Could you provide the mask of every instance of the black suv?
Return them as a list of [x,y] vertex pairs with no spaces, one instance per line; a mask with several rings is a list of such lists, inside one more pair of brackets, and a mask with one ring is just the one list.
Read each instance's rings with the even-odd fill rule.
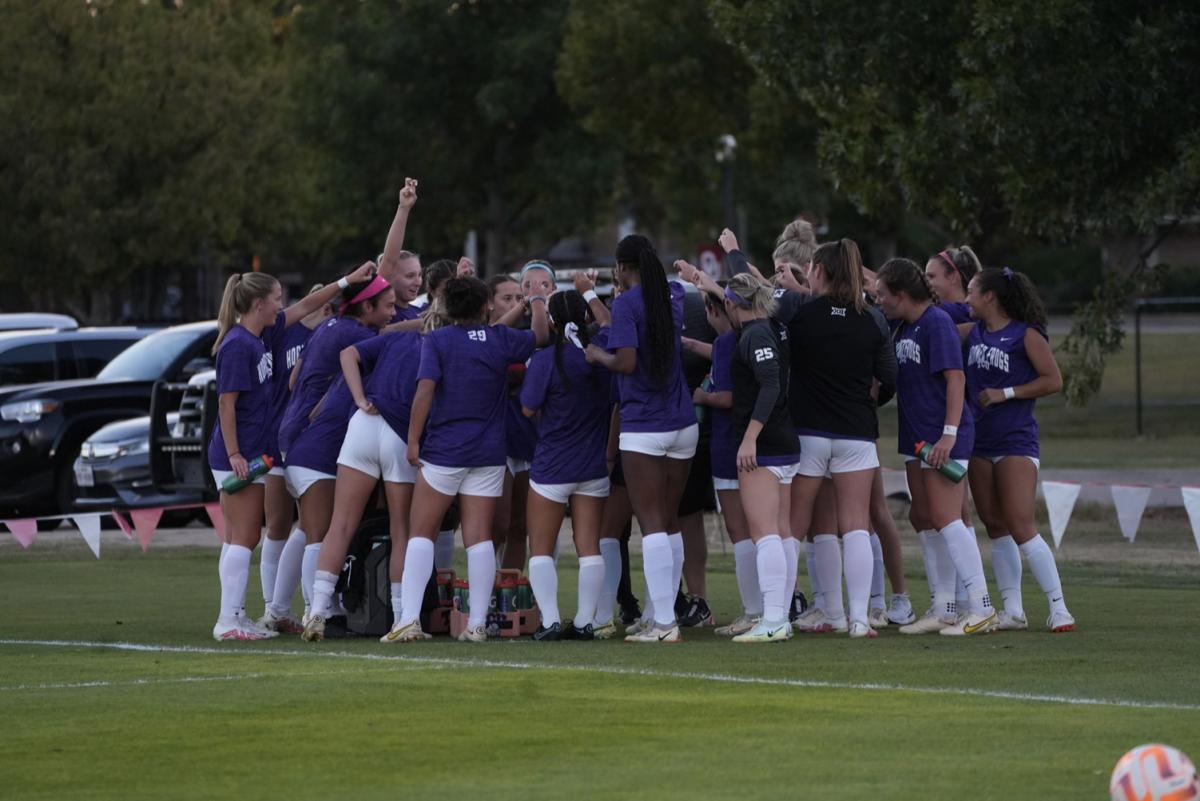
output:
[[33,516],[71,512],[77,494],[73,466],[84,440],[102,426],[114,421],[148,414],[153,388],[157,381],[179,382],[214,366],[211,352],[218,328],[214,320],[177,326],[156,332],[126,349],[104,367],[94,379],[56,382],[0,389],[0,514],[7,516]]
[[69,330],[45,329],[0,332],[0,388],[54,381],[93,377],[112,359],[131,345],[157,330],[152,328],[116,327],[100,327]]

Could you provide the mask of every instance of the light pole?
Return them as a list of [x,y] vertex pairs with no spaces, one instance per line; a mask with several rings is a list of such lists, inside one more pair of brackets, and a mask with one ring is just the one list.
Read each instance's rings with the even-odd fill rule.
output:
[[734,197],[734,177],[733,170],[737,146],[737,142],[733,134],[724,134],[718,138],[715,156],[716,160],[721,167],[721,189],[723,226],[732,230],[737,230],[737,224]]

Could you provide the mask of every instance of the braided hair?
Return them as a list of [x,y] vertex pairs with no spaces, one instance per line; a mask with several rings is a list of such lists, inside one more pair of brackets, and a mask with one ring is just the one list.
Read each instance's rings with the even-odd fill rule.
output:
[[653,384],[664,388],[678,357],[675,348],[673,314],[669,288],[665,270],[650,240],[643,235],[628,235],[618,243],[614,259],[622,268],[639,272],[645,313],[646,337],[644,352],[648,374]]
[[916,263],[906,258],[898,257],[887,260],[877,273],[877,278],[885,284],[892,293],[903,292],[915,301],[927,300],[936,305],[939,300],[923,271]]
[[980,294],[989,292],[993,293],[1000,307],[1009,318],[1022,322],[1036,329],[1045,336],[1047,320],[1042,302],[1031,280],[1023,273],[1007,269],[988,268],[981,271],[976,278],[977,289]]
[[567,326],[574,323],[575,333],[584,349],[590,344],[591,338],[588,331],[588,319],[590,312],[588,304],[577,290],[568,290],[555,293],[549,298],[547,311],[553,324],[550,335],[551,345],[554,349],[554,360],[555,368],[565,387],[570,388],[570,380],[563,366],[562,355],[564,344],[570,344],[567,335]]

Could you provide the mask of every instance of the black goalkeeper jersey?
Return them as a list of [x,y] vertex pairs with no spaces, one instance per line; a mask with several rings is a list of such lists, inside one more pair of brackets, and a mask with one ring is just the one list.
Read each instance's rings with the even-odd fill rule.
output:
[[757,454],[760,464],[788,464],[795,461],[799,447],[788,409],[789,377],[790,373],[788,335],[785,327],[773,318],[748,321],[740,331],[732,362],[733,401],[732,412],[735,441],[741,443],[751,419],[764,424],[757,438]]

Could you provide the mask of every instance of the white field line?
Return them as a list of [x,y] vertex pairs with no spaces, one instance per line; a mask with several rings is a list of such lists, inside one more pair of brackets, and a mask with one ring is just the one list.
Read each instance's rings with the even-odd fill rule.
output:
[[105,649],[132,652],[293,657],[350,660],[444,667],[488,669],[539,670],[734,684],[865,691],[904,692],[1084,706],[1113,707],[1149,710],[1154,709],[1200,712],[1200,704],[1194,704],[1114,698],[1100,698],[968,688],[917,686],[889,683],[865,683],[743,676],[729,674],[674,671],[591,665],[567,665],[487,659],[443,657],[268,648],[229,648],[163,645],[123,642],[0,639],[0,646],[31,646],[65,648]]
[[[257,673],[161,678],[141,678],[125,680],[98,680],[74,682],[9,685],[0,685],[0,692],[123,687],[134,687],[181,683],[185,684],[263,679],[288,679],[294,677],[322,676],[373,673],[378,673],[383,671],[359,669],[355,670],[316,671],[277,673]],[[406,670],[427,669],[437,669],[437,666],[406,666]]]

